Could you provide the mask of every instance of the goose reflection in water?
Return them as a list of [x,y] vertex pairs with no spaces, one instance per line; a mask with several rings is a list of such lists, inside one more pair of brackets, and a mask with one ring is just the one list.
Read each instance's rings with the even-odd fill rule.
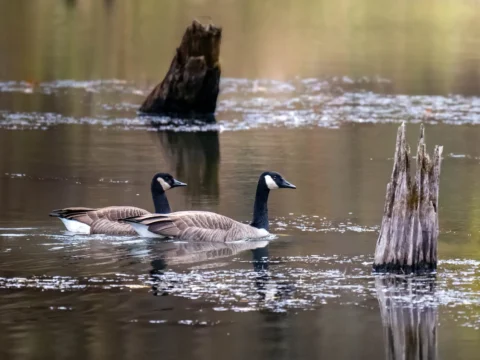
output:
[[150,273],[155,283],[152,287],[153,295],[168,295],[168,289],[174,287],[162,276],[168,266],[186,264],[191,264],[230,257],[238,254],[244,251],[267,248],[269,241],[237,241],[239,242],[223,243],[209,242],[185,243],[165,242],[165,248],[156,251],[156,258],[150,262],[152,267]]
[[393,360],[402,360],[437,359],[437,316],[438,310],[433,298],[435,291],[435,277],[417,279],[413,278],[389,277],[376,277],[375,283],[384,330],[384,338],[386,359]]
[[258,304],[261,309],[266,303],[277,302],[285,299],[291,297],[295,289],[293,284],[280,282],[276,281],[272,275],[270,268],[269,251],[269,241],[240,241],[229,243],[165,243],[170,246],[161,251],[151,263],[152,269],[149,271],[153,281],[152,290],[154,295],[168,295],[171,290],[175,288],[174,281],[166,279],[163,275],[168,266],[186,264],[191,264],[230,257],[249,250],[251,251],[254,274],[252,279],[255,285],[256,291],[258,295]]
[[191,264],[230,257],[238,254],[241,252],[266,247],[269,241],[239,241],[229,243],[207,242],[186,243],[176,242],[164,242],[164,246],[159,249],[152,250],[155,254],[156,259],[151,262],[153,268],[151,273],[158,273],[170,266],[184,264]]
[[268,246],[263,248],[259,248],[252,250],[253,262],[253,268],[256,273],[255,282],[260,301],[266,303],[264,302],[280,301],[291,297],[295,290],[294,284],[281,282],[276,281],[269,268],[270,263]]

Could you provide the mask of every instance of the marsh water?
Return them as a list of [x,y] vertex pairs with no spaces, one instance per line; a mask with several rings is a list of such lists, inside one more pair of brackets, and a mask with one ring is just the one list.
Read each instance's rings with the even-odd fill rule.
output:
[[[407,359],[477,359],[480,346],[480,8],[476,1],[406,1],[392,4],[382,1],[141,1],[0,1],[0,358],[7,359],[136,359],[151,357],[170,359]],[[168,171],[189,186],[167,192],[172,209],[211,210],[244,222],[250,221],[257,176],[266,169],[280,171],[298,189],[273,191],[269,203],[272,240],[226,244],[204,244],[99,235],[72,235],[55,219],[47,217],[52,209],[73,206],[131,205],[153,210],[149,190],[150,179],[156,171]],[[371,264],[382,213],[386,186],[391,171],[396,129],[405,120],[411,145],[416,143],[420,121],[426,124],[427,143],[444,145],[440,198],[439,264],[436,277],[393,281],[372,275]],[[223,27],[221,92],[214,124],[197,123],[186,126],[175,120],[137,116],[136,109],[154,85],[163,78],[185,26],[196,16],[207,22],[206,14]]]

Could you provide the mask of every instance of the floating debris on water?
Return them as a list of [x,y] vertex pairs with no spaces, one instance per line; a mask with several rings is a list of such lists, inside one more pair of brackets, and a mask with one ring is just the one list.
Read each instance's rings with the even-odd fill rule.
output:
[[143,116],[137,116],[136,112],[143,98],[149,91],[149,87],[141,88],[135,83],[116,79],[84,81],[62,80],[37,84],[33,92],[31,83],[23,82],[0,82],[0,92],[30,92],[56,96],[66,96],[69,92],[111,93],[107,100],[103,98],[97,102],[92,112],[96,115],[73,117],[65,114],[49,112],[19,112],[7,109],[0,112],[0,128],[15,130],[44,130],[60,124],[93,125],[124,130],[144,130],[156,131],[160,130],[183,131],[242,131],[259,128],[286,127],[290,128],[313,127],[337,128],[346,123],[397,123],[405,121],[414,123],[475,124],[480,123],[480,98],[457,95],[442,96],[393,94],[388,91],[390,80],[377,77],[362,77],[355,79],[344,77],[334,77],[322,79],[294,79],[290,81],[256,80],[225,78],[221,79],[221,91],[216,113],[217,122],[213,124],[202,121]]
[[[275,248],[276,241],[283,241],[281,236],[270,242],[266,241],[246,244],[190,244],[172,241],[157,242],[135,237],[120,237],[105,235],[58,234],[58,229],[11,227],[1,227],[0,237],[9,243],[1,253],[3,263],[14,263],[19,249],[26,244],[16,241],[16,237],[35,237],[35,241],[29,244],[35,253],[44,249],[52,251],[26,269],[30,276],[11,276],[4,272],[0,278],[0,288],[17,291],[31,290],[70,292],[107,291],[150,292],[154,295],[167,295],[210,303],[213,311],[251,312],[258,311],[284,312],[316,309],[325,304],[368,307],[378,294],[377,277],[372,274],[373,255],[312,254],[308,255],[269,255],[268,247]],[[437,275],[410,284],[408,289],[416,289],[414,293],[388,287],[381,289],[397,306],[436,306],[467,327],[480,321],[480,291],[480,260],[466,258],[452,258],[439,261]],[[379,227],[368,227],[355,223],[350,219],[332,221],[321,215],[291,215],[272,219],[273,231],[295,231],[336,233],[351,232],[377,232]],[[58,276],[44,275],[42,261],[49,263],[55,254],[67,254],[68,262],[85,262],[86,275],[70,276]],[[124,260],[129,263],[136,262],[144,269],[141,273],[119,270],[119,262]],[[103,276],[96,273],[95,266],[102,266]],[[192,321],[191,326],[204,326],[201,322]],[[67,310],[69,304],[62,304]],[[469,314],[467,319],[464,312]]]
[[354,223],[347,219],[345,224],[340,221],[336,222],[317,215],[301,215],[297,217],[292,217],[292,213],[290,217],[277,217],[272,223],[272,231],[283,231],[287,228],[295,228],[303,232],[322,232],[327,233],[334,232],[343,233],[351,231],[360,233],[367,232],[378,232],[380,229],[378,225],[372,226],[362,226]]

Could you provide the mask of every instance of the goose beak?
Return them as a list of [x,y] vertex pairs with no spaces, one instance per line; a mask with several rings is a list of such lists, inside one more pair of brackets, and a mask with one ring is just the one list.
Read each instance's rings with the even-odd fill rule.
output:
[[174,179],[172,188],[173,187],[178,187],[187,186],[187,184],[179,181],[175,179]]
[[290,183],[284,179],[283,178],[282,182],[279,187],[281,188],[285,188],[296,189],[296,186]]

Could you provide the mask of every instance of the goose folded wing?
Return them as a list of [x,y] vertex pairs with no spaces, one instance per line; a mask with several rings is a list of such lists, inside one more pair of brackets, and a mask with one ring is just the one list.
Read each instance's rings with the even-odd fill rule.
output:
[[69,218],[84,214],[90,211],[94,211],[98,210],[94,208],[80,207],[72,207],[68,208],[58,209],[52,211],[49,215],[49,216],[54,217]]
[[111,221],[118,221],[122,219],[127,218],[141,216],[150,214],[149,212],[143,209],[135,207],[127,206],[112,206],[103,208],[87,213],[93,220],[103,219],[107,219]]
[[169,214],[168,217],[176,222],[180,226],[184,229],[188,227],[194,227],[198,228],[207,229],[230,230],[234,226],[240,223],[228,217],[218,214],[212,212],[202,211],[182,211]]
[[[62,218],[70,220],[74,220],[90,226],[99,220],[106,220],[118,224],[119,220],[126,217],[139,216],[149,214],[149,212],[140,208],[124,206],[111,206],[113,207],[99,208],[73,207],[55,210],[49,216]],[[108,225],[105,221],[97,224],[95,233],[100,233],[100,228]]]
[[92,222],[90,230],[90,234],[100,234],[119,235],[123,235],[136,236],[137,234],[135,230],[127,223],[121,223],[117,221],[113,221],[106,219],[99,219]]
[[98,210],[94,208],[78,207],[70,207],[72,208],[67,208],[55,210],[51,213],[49,215],[53,217],[57,217],[70,220],[74,220],[88,225],[91,225],[94,220],[89,214],[93,213]]
[[149,213],[149,214],[135,216],[125,217],[119,220],[126,222],[137,223],[147,225],[157,220],[158,219],[163,219],[168,215],[158,214],[153,214]]
[[170,237],[174,237],[179,235],[180,231],[176,224],[168,215],[156,214],[148,214],[144,215],[127,217],[120,220],[127,223],[141,224],[147,226],[149,231],[157,234]]
[[249,236],[249,227],[225,216],[209,212],[185,211],[187,212],[178,212],[155,219],[149,219],[149,221],[142,221],[142,223],[149,226],[149,231],[165,236],[169,236],[176,237],[185,241],[197,241],[204,242],[209,241],[218,242],[235,241]]
[[148,227],[149,231],[154,233],[168,237],[177,237],[181,234],[181,230],[178,227],[175,222],[170,219],[162,219],[164,220],[154,222],[150,225]]

